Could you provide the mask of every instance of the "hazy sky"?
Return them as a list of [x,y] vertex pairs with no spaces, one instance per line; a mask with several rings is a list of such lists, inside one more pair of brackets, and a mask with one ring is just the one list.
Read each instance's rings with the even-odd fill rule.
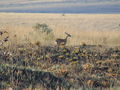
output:
[[35,12],[48,13],[120,13],[120,0],[0,0],[0,12],[30,12],[37,13]]

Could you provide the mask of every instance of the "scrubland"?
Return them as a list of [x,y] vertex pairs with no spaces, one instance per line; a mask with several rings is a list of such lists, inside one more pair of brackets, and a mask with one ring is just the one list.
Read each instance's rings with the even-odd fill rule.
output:
[[[0,39],[4,41],[0,48],[0,89],[9,89],[11,88],[17,90],[57,90],[94,90],[92,89],[99,90],[109,90],[119,89],[120,83],[120,38],[119,40],[120,34],[120,14],[88,14],[90,15],[84,14],[37,14],[27,13],[29,14],[23,13],[0,13],[0,32],[6,31],[7,33],[2,34]],[[66,45],[62,45],[58,46],[55,41],[58,38],[65,38],[66,36],[65,32],[69,33],[72,36],[68,40]],[[5,42],[7,36],[9,36],[8,40]]]

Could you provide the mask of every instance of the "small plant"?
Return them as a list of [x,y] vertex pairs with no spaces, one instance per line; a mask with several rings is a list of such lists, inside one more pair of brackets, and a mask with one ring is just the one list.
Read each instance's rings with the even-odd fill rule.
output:
[[84,41],[82,44],[82,46],[86,46],[87,45]]
[[35,44],[36,46],[40,46],[42,44],[38,41],[36,41]]

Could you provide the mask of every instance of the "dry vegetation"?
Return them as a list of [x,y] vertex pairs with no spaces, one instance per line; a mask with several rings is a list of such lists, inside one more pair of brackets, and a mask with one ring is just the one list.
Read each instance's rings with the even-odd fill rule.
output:
[[[12,14],[0,13],[0,31],[5,31],[9,32],[0,36],[0,39],[4,41],[7,36],[9,36],[8,41],[3,43],[0,47],[0,89],[8,89],[12,88],[16,90],[29,90],[33,89],[42,90],[57,90],[55,89],[62,90],[79,90],[83,89],[87,90],[100,89],[119,89],[120,83],[120,38],[119,40],[120,32],[120,25],[119,27],[120,19],[119,21],[120,15],[71,15],[49,14],[51,15],[43,14]],[[69,33],[73,36],[68,39],[67,46],[63,45],[58,47],[55,42],[56,38],[65,38],[64,31]],[[38,24],[35,23],[40,23]]]
[[[55,35],[54,39],[59,38],[63,38],[65,37],[64,32],[69,32],[72,36],[73,37],[69,40],[68,45],[81,45],[82,43],[93,44],[99,44],[116,45],[120,45],[120,38],[119,40],[120,34],[120,15],[118,14],[113,14],[99,15],[100,14],[91,15],[93,14],[89,15],[85,14],[81,15],[77,14],[65,14],[64,16],[61,14],[35,14],[27,13],[29,14],[23,13],[25,14],[17,13],[18,14],[12,13],[1,13],[0,16],[0,28],[4,28],[9,31],[12,35],[13,37],[15,33],[16,34],[19,41],[20,42],[24,41],[24,39],[29,38],[31,42],[36,42],[37,40],[41,41],[42,44],[47,45],[46,40],[43,40],[40,35],[36,35],[34,31],[33,26],[37,23],[43,24],[44,23],[48,25],[49,25],[50,28],[53,29],[54,37]],[[52,41],[54,42],[49,42],[54,45],[55,45],[54,40]]]

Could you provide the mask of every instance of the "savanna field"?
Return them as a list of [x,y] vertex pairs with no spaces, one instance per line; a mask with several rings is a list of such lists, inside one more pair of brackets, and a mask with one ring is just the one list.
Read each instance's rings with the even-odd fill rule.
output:
[[120,14],[48,14],[16,13],[0,13],[0,90],[120,90],[120,80]]

